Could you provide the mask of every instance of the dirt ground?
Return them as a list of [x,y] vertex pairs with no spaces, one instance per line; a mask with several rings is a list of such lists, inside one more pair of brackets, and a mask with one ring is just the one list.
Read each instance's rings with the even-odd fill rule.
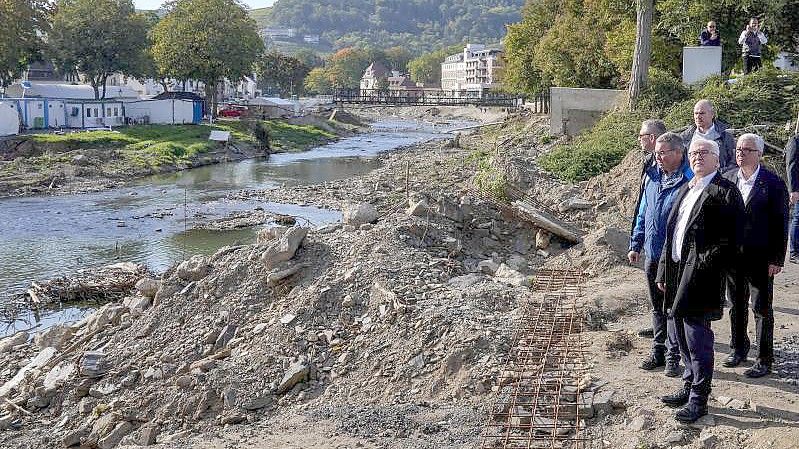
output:
[[[68,340],[73,354],[102,346],[116,368],[95,384],[69,377],[49,395],[35,378],[18,388],[16,402],[34,411],[32,417],[5,407],[16,425],[0,434],[0,446],[19,448],[63,447],[62,441],[82,441],[85,447],[141,447],[146,427],[161,429],[150,448],[350,449],[361,448],[465,449],[478,447],[488,408],[497,400],[491,389],[502,369],[526,293],[523,279],[544,264],[563,262],[588,273],[582,301],[589,315],[585,339],[594,382],[613,392],[612,409],[588,421],[596,448],[799,448],[799,266],[788,264],[775,283],[777,371],[764,379],[746,379],[742,368],[728,369],[720,366],[728,351],[728,317],[716,323],[716,366],[709,417],[692,426],[679,425],[658,397],[674,390],[681,381],[637,368],[652,342],[635,334],[650,322],[642,270],[625,264],[627,212],[637,174],[635,153],[609,174],[574,187],[553,179],[535,168],[535,157],[548,149],[536,139],[547,124],[538,118],[521,116],[485,133],[462,137],[460,149],[445,141],[380,156],[384,165],[370,174],[325,185],[241,194],[341,208],[350,203],[371,203],[379,214],[375,222],[311,231],[294,257],[275,268],[258,262],[275,249],[268,237],[256,244],[228,248],[207,259],[194,258],[159,278],[151,305],[142,288],[121,305],[113,304],[88,324],[76,328],[81,341]],[[581,196],[592,206],[563,211],[564,218],[585,230],[584,243],[568,248],[555,239],[545,252],[536,252],[536,232],[473,191],[474,152],[494,153],[491,164],[506,171],[509,182],[554,210],[566,200]],[[276,385],[307,357],[317,368],[286,392]],[[23,343],[0,359],[11,367],[23,366],[37,348]],[[501,279],[492,264],[514,266],[515,280]],[[271,280],[284,269],[299,273],[275,287]],[[16,371],[0,368],[0,385]],[[497,148],[497,136],[509,137]],[[473,218],[462,219],[467,208]]]

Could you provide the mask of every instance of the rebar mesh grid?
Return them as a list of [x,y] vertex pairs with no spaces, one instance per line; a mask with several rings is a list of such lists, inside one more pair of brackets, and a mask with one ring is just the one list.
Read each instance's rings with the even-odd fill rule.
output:
[[523,316],[512,340],[515,345],[510,352],[508,364],[497,381],[497,396],[481,438],[481,449],[517,448],[534,449],[550,448],[589,449],[594,447],[595,441],[588,431],[585,421],[591,411],[591,398],[584,390],[587,385],[586,375],[589,368],[584,359],[585,343],[581,340],[582,320],[577,308],[584,276],[577,270],[539,270],[534,278],[530,296]]

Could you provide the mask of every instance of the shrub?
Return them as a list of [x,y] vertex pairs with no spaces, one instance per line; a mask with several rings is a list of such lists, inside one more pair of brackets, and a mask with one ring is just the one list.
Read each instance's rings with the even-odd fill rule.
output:
[[539,162],[540,166],[562,179],[572,182],[578,182],[607,171],[618,163],[626,154],[629,150],[637,146],[637,137],[641,122],[650,116],[646,113],[638,112],[614,111],[601,118],[594,127],[587,130],[574,138],[571,143],[558,147],[540,158]]

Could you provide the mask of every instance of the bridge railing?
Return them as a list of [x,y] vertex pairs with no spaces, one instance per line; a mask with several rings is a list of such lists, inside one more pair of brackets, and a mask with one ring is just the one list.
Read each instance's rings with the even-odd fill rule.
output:
[[[342,89],[334,92],[333,101],[337,103],[384,105],[418,105],[441,106],[454,105],[496,106],[511,108],[519,108],[525,104],[525,97],[503,93],[489,92],[454,92],[430,89],[412,89]],[[540,109],[548,109],[548,98],[542,99]]]

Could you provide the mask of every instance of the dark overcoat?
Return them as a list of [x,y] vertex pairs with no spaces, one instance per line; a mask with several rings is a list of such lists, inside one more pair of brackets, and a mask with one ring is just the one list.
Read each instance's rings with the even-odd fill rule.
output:
[[687,317],[717,320],[721,318],[725,296],[725,278],[737,262],[739,255],[739,243],[742,233],[743,202],[736,185],[717,172],[696,202],[690,213],[684,236],[680,262],[674,262],[671,256],[679,208],[689,189],[688,183],[682,187],[669,215],[666,239],[658,267],[657,282],[665,284],[664,311],[673,317]]
[[[741,263],[762,263],[767,270],[767,264],[783,266],[785,258],[788,240],[788,224],[789,220],[788,203],[788,192],[785,183],[775,174],[761,165],[760,170],[748,198],[744,203],[743,239],[738,243],[743,256]],[[737,176],[740,169],[736,168],[724,173],[724,177],[732,182],[737,184]]]

